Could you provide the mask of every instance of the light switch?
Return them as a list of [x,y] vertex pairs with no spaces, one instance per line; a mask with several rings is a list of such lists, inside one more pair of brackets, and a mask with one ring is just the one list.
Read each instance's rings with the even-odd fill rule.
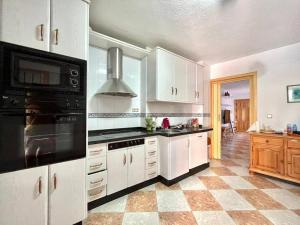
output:
[[139,108],[132,108],[132,112],[134,113],[138,113],[139,112]]
[[272,114],[267,114],[267,118],[271,119],[272,118]]

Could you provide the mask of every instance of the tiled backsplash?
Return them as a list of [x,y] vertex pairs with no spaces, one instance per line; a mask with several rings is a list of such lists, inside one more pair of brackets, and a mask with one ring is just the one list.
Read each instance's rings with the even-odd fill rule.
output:
[[207,114],[203,114],[203,106],[190,104],[146,102],[145,65],[145,61],[140,61],[140,60],[124,56],[123,59],[123,79],[132,89],[138,96],[134,98],[128,98],[113,96],[108,96],[96,95],[97,92],[106,80],[106,71],[107,51],[96,47],[89,47],[89,68],[87,82],[88,87],[87,91],[88,111],[88,130],[108,129],[144,126],[144,118],[147,116],[157,117],[157,124],[160,125],[163,118],[168,116],[171,124],[186,123],[189,118],[199,118],[200,123],[203,123],[203,117],[210,116]]

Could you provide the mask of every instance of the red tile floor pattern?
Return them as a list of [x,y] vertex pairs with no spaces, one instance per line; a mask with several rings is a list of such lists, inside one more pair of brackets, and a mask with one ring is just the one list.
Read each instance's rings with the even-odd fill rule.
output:
[[133,193],[115,200],[90,211],[87,219],[83,224],[88,225],[198,225],[300,225],[300,186],[269,178],[259,175],[251,175],[248,173],[249,151],[249,136],[245,133],[238,133],[222,141],[222,160],[212,160],[209,168],[182,181],[170,187],[167,187],[160,183],[155,184]]

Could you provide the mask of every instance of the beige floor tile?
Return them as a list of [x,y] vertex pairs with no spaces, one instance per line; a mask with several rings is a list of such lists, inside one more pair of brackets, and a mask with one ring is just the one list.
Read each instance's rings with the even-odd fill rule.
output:
[[203,176],[199,177],[199,178],[206,187],[208,189],[214,190],[215,189],[230,189],[230,186],[223,181],[220,177],[206,176],[201,177]]
[[210,169],[212,170],[212,171],[219,176],[235,176],[238,175],[232,172],[232,171],[225,167],[214,167]]
[[150,212],[157,211],[157,205],[156,192],[154,191],[137,191],[133,193],[128,195],[127,203],[126,208],[126,212]]
[[173,185],[169,186],[167,186],[159,182],[155,184],[156,190],[179,190],[181,189],[179,183],[177,183]]
[[285,209],[285,207],[276,201],[268,195],[260,190],[236,190],[237,192],[249,202],[257,209],[261,210],[262,209]]
[[123,215],[123,213],[91,213],[93,214],[89,214],[88,217],[84,223],[86,225],[122,225]]
[[212,210],[214,211],[219,210],[223,210],[219,203],[216,201],[209,191],[184,191],[185,196],[187,200],[192,211],[207,211]]
[[280,187],[266,179],[267,178],[264,178],[258,175],[254,175],[256,176],[244,176],[243,178],[254,185],[255,186],[260,189],[265,189],[280,188]]
[[159,213],[160,223],[160,225],[197,225],[197,223],[192,213],[193,212],[162,212],[164,213]]
[[272,223],[259,212],[257,211],[228,211],[227,213],[229,214],[237,225],[272,225]]

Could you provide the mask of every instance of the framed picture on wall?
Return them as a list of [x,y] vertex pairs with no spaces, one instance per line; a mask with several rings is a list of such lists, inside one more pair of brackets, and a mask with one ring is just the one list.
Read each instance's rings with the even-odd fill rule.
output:
[[300,84],[296,85],[291,85],[287,86],[287,99],[288,103],[300,103]]

